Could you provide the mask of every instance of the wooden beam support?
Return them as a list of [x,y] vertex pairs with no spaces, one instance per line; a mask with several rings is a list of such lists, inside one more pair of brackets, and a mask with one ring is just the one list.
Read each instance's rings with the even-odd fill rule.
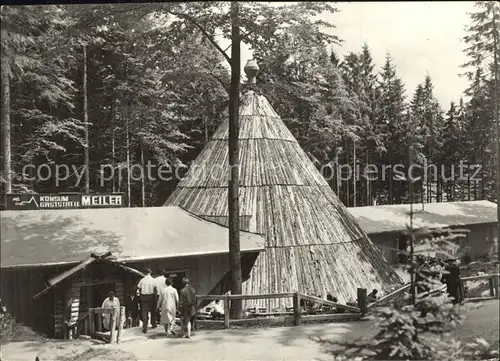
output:
[[265,299],[288,298],[292,298],[294,295],[294,293],[278,293],[274,294],[263,294],[247,295],[241,294],[243,295],[197,295],[197,300],[220,300],[226,297],[231,300],[234,299],[250,300],[261,299]]
[[294,324],[295,326],[299,326],[301,323],[301,316],[300,301],[301,297],[299,293],[298,292],[294,294],[293,299],[293,308]]
[[230,324],[230,306],[229,299],[226,294],[226,296],[224,296],[224,326],[227,330],[229,328]]
[[400,294],[401,293],[403,293],[410,289],[410,284],[408,284],[399,289],[392,292],[387,295],[382,297],[374,302],[368,305],[368,310],[369,310],[375,307],[389,299],[390,299]]
[[494,279],[494,277],[491,277],[489,280],[489,286],[490,292],[490,296],[495,296]]
[[461,301],[465,300],[465,284],[464,280],[460,279],[459,282],[459,294],[460,292],[459,300]]
[[486,296],[484,297],[473,297],[464,299],[465,302],[477,302],[481,301],[492,300],[496,298],[495,296]]
[[96,327],[96,321],[94,315],[93,309],[91,308],[90,307],[88,311],[89,317],[88,315],[89,321],[89,336],[94,339]]
[[94,333],[102,332],[102,313],[100,313],[94,312],[96,320],[96,332]]
[[367,290],[364,288],[357,288],[357,296],[360,313],[364,315],[365,314],[368,312],[368,305]]
[[301,294],[300,295],[301,299],[317,303],[321,303],[321,304],[338,308],[340,308],[354,312],[361,312],[360,308],[352,306],[341,304],[326,300],[317,297]]
[[115,343],[117,340],[117,323],[120,309],[114,308],[110,316],[110,325],[109,323],[110,331],[110,343]]
[[499,277],[499,276],[498,272],[497,274],[479,275],[475,276],[461,277],[460,279],[464,281],[477,280],[484,279],[488,279],[494,277]]
[[125,324],[126,313],[125,306],[121,306],[120,309],[118,327],[118,329],[116,342],[119,343],[120,343],[121,337],[123,332],[124,322]]

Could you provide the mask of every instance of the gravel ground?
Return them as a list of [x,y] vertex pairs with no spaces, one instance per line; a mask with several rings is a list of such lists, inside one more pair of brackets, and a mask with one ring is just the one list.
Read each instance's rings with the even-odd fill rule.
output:
[[[2,346],[3,355],[7,361],[33,361],[38,354],[40,361],[80,361],[97,360],[101,361],[168,360],[218,361],[255,360],[263,361],[304,360],[330,361],[332,357],[318,344],[317,339],[324,339],[333,341],[350,340],[373,334],[374,330],[369,322],[358,322],[306,325],[299,327],[281,327],[221,330],[199,330],[190,340],[173,337],[165,337],[159,328],[151,331],[146,335],[142,334],[139,328],[127,330],[126,336],[121,344],[96,345],[96,340],[12,342]],[[483,301],[483,306],[475,309],[471,303],[465,305],[467,318],[450,336],[463,342],[470,342],[479,337],[483,338],[493,346],[498,348],[499,320],[499,300]]]
[[456,330],[452,333],[452,337],[463,342],[471,342],[478,338],[483,338],[494,347],[499,348],[499,334],[500,330],[499,321],[499,312],[500,302],[497,300],[490,300],[482,303],[482,307],[476,309],[472,309],[466,312],[467,317],[463,325],[458,326]]

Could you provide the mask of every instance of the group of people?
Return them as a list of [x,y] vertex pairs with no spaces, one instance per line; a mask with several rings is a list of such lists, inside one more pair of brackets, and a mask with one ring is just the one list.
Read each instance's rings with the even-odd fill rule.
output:
[[145,276],[138,282],[137,289],[142,317],[142,332],[147,333],[149,320],[151,323],[151,328],[156,329],[158,321],[164,326],[166,335],[172,334],[175,335],[174,329],[177,312],[179,309],[181,324],[181,336],[190,338],[192,328],[196,315],[196,294],[195,289],[191,286],[188,278],[183,278],[183,289],[178,293],[177,289],[173,287],[173,282],[171,278],[168,278],[165,270],[162,271],[162,275],[156,279],[151,276],[151,269],[145,269]]
[[[145,276],[140,280],[136,288],[129,293],[125,301],[126,317],[126,326],[131,327],[135,327],[139,326],[139,322],[142,321],[142,332],[147,333],[149,322],[154,330],[158,324],[164,325],[166,335],[175,335],[174,327],[176,323],[176,317],[178,313],[180,314],[181,326],[181,337],[191,338],[191,331],[194,325],[196,314],[196,294],[195,289],[191,286],[188,278],[183,278],[183,288],[179,293],[173,285],[173,280],[167,276],[166,270],[162,270],[162,275],[156,278],[152,278],[150,269],[144,270]],[[107,298],[103,301],[102,308],[120,308],[120,302],[113,291],[110,291]],[[111,314],[103,314],[103,325],[106,330],[110,329]]]

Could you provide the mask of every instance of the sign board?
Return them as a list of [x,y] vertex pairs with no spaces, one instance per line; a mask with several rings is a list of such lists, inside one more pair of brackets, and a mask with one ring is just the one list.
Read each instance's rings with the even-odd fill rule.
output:
[[125,206],[125,199],[124,194],[110,194],[7,194],[7,210],[36,210],[59,209],[103,208],[119,208]]

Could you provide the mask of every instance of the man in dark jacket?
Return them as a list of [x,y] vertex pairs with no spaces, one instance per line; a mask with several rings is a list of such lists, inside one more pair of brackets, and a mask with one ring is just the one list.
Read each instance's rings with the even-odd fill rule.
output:
[[192,322],[196,314],[196,293],[193,287],[191,286],[188,278],[183,278],[184,288],[180,292],[179,299],[180,297],[180,307],[182,330],[182,336],[184,336],[184,330],[186,327],[187,333],[186,338],[191,338],[191,332]]
[[445,284],[446,284],[448,296],[453,297],[453,303],[460,303],[460,269],[457,263],[453,260],[449,261],[446,270],[449,274],[445,274],[443,278]]
[[127,319],[127,325],[130,327],[135,327],[139,326],[140,314],[139,309],[140,311],[140,302],[138,294],[137,296],[137,291],[134,287],[127,296],[125,300],[125,304]]

